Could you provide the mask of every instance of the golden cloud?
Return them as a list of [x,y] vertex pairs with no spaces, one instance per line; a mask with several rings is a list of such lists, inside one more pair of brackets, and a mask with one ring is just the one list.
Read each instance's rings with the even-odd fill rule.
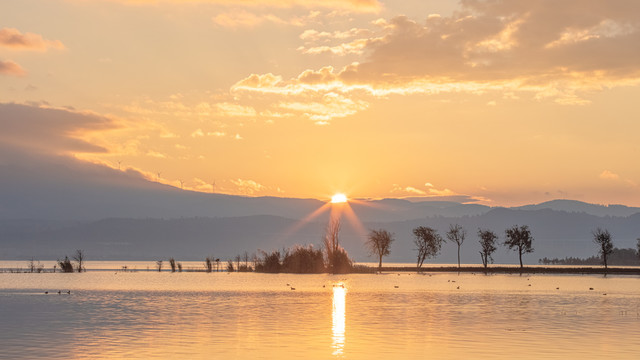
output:
[[26,71],[18,64],[10,60],[0,60],[0,74],[10,75],[15,76],[22,76],[26,75]]
[[103,0],[106,1],[116,2],[128,5],[148,5],[171,4],[185,5],[192,4],[214,4],[234,6],[244,6],[249,7],[253,6],[260,7],[289,8],[293,7],[320,8],[347,10],[358,12],[377,12],[381,10],[381,5],[378,0]]
[[22,33],[18,30],[14,28],[2,28],[0,31],[0,46],[13,50],[22,50],[45,51],[49,49],[56,49],[60,50],[65,49],[63,43],[57,40],[46,40],[41,35],[32,33]]
[[[583,95],[608,88],[640,84],[640,30],[640,2],[564,1],[558,7],[556,1],[546,0],[535,6],[528,2],[497,0],[489,2],[469,0],[462,2],[462,9],[451,16],[429,16],[421,23],[402,15],[389,20],[380,19],[373,22],[374,29],[352,29],[346,32],[306,30],[299,36],[306,43],[298,50],[308,54],[331,53],[337,55],[355,54],[365,56],[362,60],[337,70],[330,66],[302,71],[298,76],[287,80],[272,73],[251,75],[232,86],[231,92],[240,98],[245,93],[262,95],[273,111],[284,108],[324,124],[333,118],[346,116],[367,108],[369,99],[394,95],[459,93],[480,94],[495,92],[497,97],[515,99],[524,93],[531,95],[534,100],[548,100],[565,105],[582,105],[590,102]],[[346,105],[343,111],[337,111],[326,99],[334,96]],[[350,39],[368,35],[339,44],[323,44],[338,39]]]
[[602,179],[613,180],[617,180],[621,177],[619,175],[608,170],[604,170],[599,176]]
[[222,13],[217,15],[212,18],[212,21],[219,26],[231,28],[244,27],[254,27],[266,23],[282,24],[303,25],[299,22],[293,22],[285,20],[273,14],[256,14],[243,10],[237,10],[232,12]]

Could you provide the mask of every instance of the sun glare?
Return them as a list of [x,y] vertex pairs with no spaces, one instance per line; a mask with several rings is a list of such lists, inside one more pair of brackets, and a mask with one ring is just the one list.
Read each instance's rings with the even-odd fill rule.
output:
[[333,195],[331,199],[331,203],[343,203],[347,202],[347,198],[346,195],[339,193],[334,195]]

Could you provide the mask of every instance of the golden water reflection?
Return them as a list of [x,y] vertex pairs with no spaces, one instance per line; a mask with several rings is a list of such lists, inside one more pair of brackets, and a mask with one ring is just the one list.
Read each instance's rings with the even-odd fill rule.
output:
[[333,289],[332,332],[333,338],[332,336],[333,355],[338,356],[343,355],[345,343],[345,322],[346,296],[347,290],[344,284],[334,284]]

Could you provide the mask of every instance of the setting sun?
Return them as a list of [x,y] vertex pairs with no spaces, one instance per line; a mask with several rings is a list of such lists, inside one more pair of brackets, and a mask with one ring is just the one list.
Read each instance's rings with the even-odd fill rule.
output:
[[331,203],[343,203],[347,202],[347,198],[345,194],[338,193],[338,194],[333,195],[331,199]]

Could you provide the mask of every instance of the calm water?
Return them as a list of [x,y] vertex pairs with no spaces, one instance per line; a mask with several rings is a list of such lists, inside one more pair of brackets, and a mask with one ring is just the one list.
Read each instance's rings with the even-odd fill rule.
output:
[[255,358],[262,359],[287,358],[325,359],[332,358],[367,359],[388,357],[451,359],[467,358],[592,359],[637,359],[640,352],[640,277],[530,275],[483,275],[443,273],[420,275],[413,273],[374,275],[318,275],[130,272],[94,271],[80,274],[28,274],[0,273],[0,359],[34,358],[219,359]]

